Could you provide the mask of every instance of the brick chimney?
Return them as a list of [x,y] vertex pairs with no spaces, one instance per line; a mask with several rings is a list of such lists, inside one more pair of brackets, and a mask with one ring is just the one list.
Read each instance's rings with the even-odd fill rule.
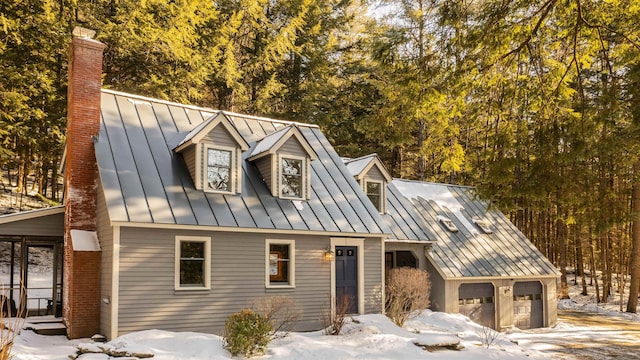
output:
[[81,239],[72,239],[72,231],[83,234],[83,238],[87,238],[86,234],[95,234],[96,228],[97,167],[94,150],[93,138],[99,134],[102,66],[102,58],[105,45],[92,39],[93,31],[77,27],[73,32],[73,37],[69,51],[68,86],[68,104],[66,142],[66,164],[64,176],[65,188],[65,229],[63,301],[63,315],[69,338],[90,337],[99,332],[100,308],[100,269],[101,255],[99,248],[93,249],[79,246]]

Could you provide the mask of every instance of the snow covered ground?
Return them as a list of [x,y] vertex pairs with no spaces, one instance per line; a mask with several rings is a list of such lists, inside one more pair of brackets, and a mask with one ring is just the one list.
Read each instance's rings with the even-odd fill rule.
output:
[[[354,317],[339,336],[324,335],[320,332],[292,333],[284,338],[273,341],[265,354],[258,359],[438,359],[549,359],[607,359],[613,357],[632,359],[639,359],[640,317],[611,309],[595,313],[579,312],[588,316],[594,316],[595,322],[576,324],[561,319],[555,327],[522,331],[516,329],[498,335],[487,349],[486,345],[487,337],[481,327],[462,315],[426,311],[418,317],[408,321],[404,328],[399,328],[382,315],[367,315]],[[110,342],[106,346],[123,351],[154,353],[154,360],[178,360],[231,359],[230,354],[225,351],[220,336],[196,333],[149,330],[122,336]],[[67,360],[69,356],[75,354],[78,346],[94,348],[96,343],[85,345],[90,339],[70,341],[61,336],[42,336],[24,330],[14,343],[14,360]],[[624,328],[607,328],[598,324],[604,319],[611,319],[638,329],[635,335],[626,334]],[[586,298],[578,298],[572,308],[594,309]],[[78,358],[84,360],[110,359],[106,354],[85,354]],[[606,349],[609,343],[626,340],[629,347],[619,347],[612,351]],[[462,350],[452,350],[437,346],[457,343],[463,346]]]
[[[324,335],[320,332],[292,333],[285,338],[272,341],[265,355],[256,358],[263,359],[425,359],[545,359],[549,358],[566,359],[605,359],[613,357],[628,359],[640,359],[640,315],[621,312],[618,298],[612,298],[608,304],[595,304],[594,289],[590,287],[588,296],[580,296],[580,286],[570,286],[570,300],[559,301],[558,308],[578,312],[561,315],[558,324],[550,328],[522,331],[515,329],[502,334],[490,333],[461,314],[449,314],[427,311],[418,317],[408,321],[404,328],[399,328],[382,315],[367,315],[354,317],[339,336]],[[126,352],[127,350],[152,353],[157,360],[178,360],[231,359],[230,354],[224,350],[221,337],[207,334],[184,332],[180,333],[157,330],[148,330],[122,336],[108,343],[107,347]],[[75,355],[79,346],[91,348],[98,346],[89,339],[69,340],[62,336],[42,336],[24,329],[15,340],[13,351],[15,360],[68,360],[70,355]],[[46,260],[34,265],[32,277],[38,287],[44,287],[48,266]],[[85,360],[110,359],[106,354],[84,354],[78,359]],[[462,349],[456,351],[439,345],[461,344]],[[0,275],[6,278],[9,272],[0,265]],[[486,344],[491,334],[497,334],[487,348]],[[35,279],[42,277],[42,284]]]
[[[489,349],[482,346],[481,327],[471,322],[464,316],[426,311],[419,317],[409,322],[405,328],[398,328],[383,315],[366,315],[354,317],[354,321],[345,326],[341,335],[337,336],[323,335],[321,331],[305,333],[292,333],[271,343],[265,355],[258,357],[264,359],[419,359],[427,358],[468,359],[527,359],[527,352],[507,339],[500,336]],[[230,354],[224,350],[220,336],[197,333],[180,333],[157,330],[149,330],[121,336],[106,345],[126,352],[152,352],[156,360],[179,360],[230,359]],[[81,340],[69,341],[61,336],[39,336],[30,331],[24,331],[16,340],[14,347],[14,360],[67,360],[69,355],[75,354],[77,345],[91,340]],[[445,344],[454,344],[458,342],[465,347],[460,350],[441,349],[430,351],[422,348]],[[84,354],[78,359],[86,360],[109,359],[105,354]],[[88,348],[96,345],[80,345]]]

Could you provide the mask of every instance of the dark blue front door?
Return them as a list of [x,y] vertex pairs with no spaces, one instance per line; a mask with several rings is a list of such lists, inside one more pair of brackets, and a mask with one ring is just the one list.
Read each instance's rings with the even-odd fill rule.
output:
[[335,258],[336,274],[336,309],[338,312],[343,311],[349,314],[353,314],[358,312],[358,300],[357,247],[353,246],[337,246]]

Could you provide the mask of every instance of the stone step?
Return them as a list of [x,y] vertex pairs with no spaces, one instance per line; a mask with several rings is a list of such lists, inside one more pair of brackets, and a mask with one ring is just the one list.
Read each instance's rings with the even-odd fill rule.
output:
[[39,317],[33,317],[27,318],[25,324],[23,328],[27,330],[31,330],[38,334],[43,335],[66,335],[66,326],[62,322],[62,318],[56,318],[52,316],[41,316]]

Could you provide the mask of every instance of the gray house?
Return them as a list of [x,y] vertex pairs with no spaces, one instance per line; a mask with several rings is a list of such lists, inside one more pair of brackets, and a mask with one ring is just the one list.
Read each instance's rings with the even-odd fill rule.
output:
[[432,283],[431,296],[432,310],[463,314],[488,327],[501,330],[514,326],[523,329],[555,325],[557,319],[556,284],[559,272],[503,214],[477,198],[474,188],[396,179],[391,180],[376,154],[346,161],[346,165],[382,214],[393,235],[385,241],[385,268],[409,266],[428,271]]
[[[98,235],[102,249],[102,283],[101,332],[114,336],[131,331],[152,328],[209,332],[219,330],[229,314],[242,308],[258,297],[286,294],[303,306],[301,329],[318,329],[323,308],[331,307],[331,299],[346,292],[354,298],[354,313],[382,312],[384,229],[378,212],[366,198],[329,143],[317,127],[204,109],[103,90],[101,96],[102,121],[100,133],[95,143],[99,171],[98,212]],[[336,254],[333,261],[324,260],[325,252]]]
[[[133,331],[155,328],[179,331],[220,332],[228,315],[250,305],[257,298],[282,295],[290,297],[303,308],[298,330],[320,329],[323,313],[332,310],[336,297],[349,296],[353,313],[383,313],[384,300],[383,275],[384,239],[389,232],[376,208],[372,204],[317,126],[223,112],[101,89],[101,62],[104,45],[77,33],[70,50],[69,119],[65,157],[65,207],[16,218],[58,221],[53,242],[60,245],[64,237],[64,281],[60,282],[62,313],[70,337],[85,337],[99,332],[111,338]],[[19,231],[29,228],[7,219],[5,226],[0,220],[0,233],[17,235],[13,241],[23,241]]]
[[0,217],[0,250],[21,266],[11,285],[19,302],[33,300],[31,291],[21,292],[19,284],[29,287],[28,271],[30,247],[50,248],[55,261],[51,289],[37,298],[46,302],[47,312],[62,316],[70,338],[86,337],[100,332],[111,339],[129,332],[153,328],[179,331],[220,332],[228,315],[250,305],[255,299],[278,295],[288,296],[303,307],[299,330],[319,329],[323,312],[334,311],[335,300],[344,296],[352,299],[350,313],[383,313],[385,269],[397,266],[413,266],[430,271],[432,283],[432,303],[435,310],[464,313],[494,328],[547,326],[555,323],[555,269],[501,213],[487,209],[487,204],[474,200],[473,189],[392,179],[376,155],[350,160],[341,159],[317,126],[225,112],[101,89],[103,44],[86,37],[86,30],[75,31],[70,50],[67,139],[64,161],[65,206]]

